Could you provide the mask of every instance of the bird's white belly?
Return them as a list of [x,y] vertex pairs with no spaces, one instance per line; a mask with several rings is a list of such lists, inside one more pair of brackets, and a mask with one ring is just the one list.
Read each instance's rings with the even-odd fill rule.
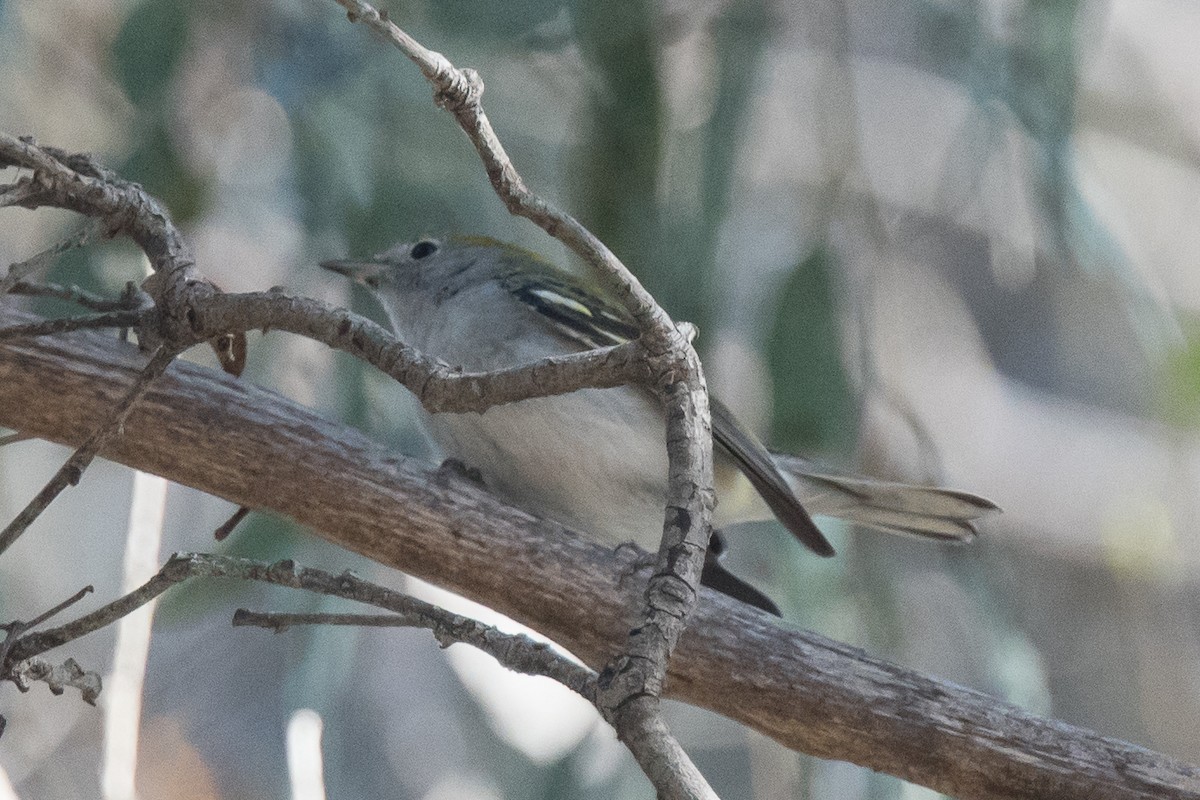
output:
[[588,534],[609,544],[632,541],[653,552],[661,537],[667,479],[667,461],[662,414],[650,398],[630,388],[606,390],[593,389],[490,408],[484,413],[425,415],[429,432],[444,454],[480,471],[490,490],[515,505]]

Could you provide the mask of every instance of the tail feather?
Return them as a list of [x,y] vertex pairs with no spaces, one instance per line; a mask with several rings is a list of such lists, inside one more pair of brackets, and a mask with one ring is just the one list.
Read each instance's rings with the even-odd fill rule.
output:
[[798,469],[785,462],[780,465],[801,502],[814,515],[832,516],[887,532],[948,541],[967,542],[976,536],[974,521],[999,510],[995,504],[981,497],[965,492],[856,477],[835,475]]

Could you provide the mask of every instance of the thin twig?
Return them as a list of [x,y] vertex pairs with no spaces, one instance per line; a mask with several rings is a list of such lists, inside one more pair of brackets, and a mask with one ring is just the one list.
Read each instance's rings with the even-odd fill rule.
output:
[[[472,619],[458,615],[407,595],[372,584],[348,572],[337,576],[320,570],[298,567],[291,560],[269,564],[234,557],[191,553],[176,553],[142,586],[99,609],[64,626],[23,637],[14,642],[7,661],[24,661],[106,626],[159,596],[166,588],[194,577],[224,577],[258,581],[301,589],[373,605],[394,612],[386,618],[367,616],[367,620],[387,619],[398,622],[363,622],[362,615],[258,615],[241,609],[235,614],[233,625],[254,625],[280,630],[292,624],[391,624],[429,629],[443,647],[459,642],[469,644],[490,654],[510,669],[528,674],[549,676],[594,701],[594,673],[543,644],[521,634],[506,634]],[[0,671],[6,662],[0,661]]]
[[[143,310],[146,300],[155,303],[156,324],[139,327],[142,344],[163,344],[177,348],[255,329],[275,328],[300,333],[360,357],[394,377],[417,394],[431,411],[482,411],[496,404],[589,388],[603,388],[649,379],[641,342],[608,349],[553,358],[498,373],[465,373],[427,357],[401,343],[380,326],[325,304],[271,292],[225,296],[195,272],[189,250],[164,209],[139,186],[114,178],[92,162],[0,132],[0,163],[14,163],[34,170],[38,185],[37,204],[65,208],[106,220],[110,231],[127,233],[142,248],[157,271],[143,285],[145,301],[135,303],[131,296],[125,310]],[[14,330],[11,336],[57,331],[83,323],[48,323],[48,327]]]
[[681,792],[697,800],[717,800],[717,795],[669,730],[658,707],[658,698],[643,695],[630,699],[617,710],[619,724],[615,725],[619,738],[628,748],[662,797],[666,788],[666,796],[678,796]]
[[232,532],[245,518],[250,513],[252,509],[246,506],[240,506],[231,516],[214,531],[213,538],[219,542],[225,540]]
[[90,613],[59,627],[24,635],[13,644],[6,660],[0,663],[0,677],[9,678],[10,665],[27,660],[107,626],[160,595],[170,587],[187,579],[195,573],[187,557],[172,556],[156,574],[140,587]]
[[582,257],[620,297],[643,330],[670,337],[674,331],[674,324],[636,277],[601,241],[576,219],[529,190],[512,163],[482,107],[483,81],[475,70],[457,68],[442,54],[427,48],[367,3],[356,0],[335,0],[347,10],[350,21],[365,25],[392,43],[417,66],[433,88],[435,103],[453,115],[476,149],[495,191],[511,213],[529,219]]
[[56,334],[78,330],[102,328],[122,328],[137,327],[145,321],[146,313],[138,311],[116,311],[89,316],[54,319],[23,325],[0,328],[0,340],[27,338]]
[[53,618],[94,591],[93,585],[87,585],[65,600],[26,623],[24,626],[26,630],[34,628]]
[[365,627],[414,627],[413,622],[406,617],[395,614],[329,613],[303,613],[257,612],[242,608],[235,611],[232,621],[233,627],[257,627],[267,629],[277,634],[283,633],[292,627],[302,625],[335,625]]
[[300,334],[362,359],[410,389],[430,412],[482,412],[492,406],[536,397],[559,394],[583,388],[607,388],[645,379],[648,373],[641,341],[610,347],[546,358],[522,366],[486,372],[465,372],[421,353],[372,321],[316,300],[287,296],[276,291],[215,295],[193,310],[193,324],[198,331],[247,331],[257,328],[268,328]]
[[0,208],[22,205],[34,194],[34,188],[28,181],[21,181],[14,184],[8,184],[0,187]]
[[[591,702],[595,703],[595,673],[558,653],[550,646],[522,634],[508,634],[477,621],[429,604],[409,596],[374,587],[381,595],[372,604],[392,609],[394,613],[385,615],[318,613],[267,613],[238,609],[233,618],[233,625],[259,627],[281,633],[294,625],[343,625],[377,627],[416,627],[430,630],[443,648],[456,643],[468,644],[492,656],[508,669],[526,674],[550,677],[583,696]],[[332,593],[323,588],[308,586],[317,591]]]
[[106,421],[84,442],[47,483],[34,499],[0,533],[0,553],[6,551],[68,485],[77,485],[83,473],[95,457],[115,437],[121,433],[124,423],[132,409],[149,387],[169,366],[179,353],[162,346],[154,355]]
[[94,591],[94,587],[89,585],[84,587],[73,595],[29,621],[14,621],[0,626],[6,631],[6,638],[0,645],[0,665],[4,664],[13,645],[21,636],[59,614],[79,601],[88,594]]
[[31,137],[16,137],[0,131],[0,163],[33,169],[33,178],[20,180],[17,185],[31,187],[20,199],[21,204],[32,209],[45,205],[71,210],[106,222],[108,234],[126,234],[141,248],[158,274],[168,274],[170,278],[160,281],[161,299],[168,300],[163,319],[176,319],[166,311],[180,310],[173,303],[183,303],[193,291],[197,296],[212,287],[197,272],[189,248],[165,209],[138,184],[120,179],[97,164],[90,156],[66,153],[55,148],[38,146]]
[[131,310],[128,302],[120,299],[112,299],[85,290],[75,285],[65,286],[49,282],[22,281],[15,282],[9,293],[16,295],[53,298],[70,302],[93,311],[103,312]]
[[[0,643],[0,676],[11,680],[23,691],[33,680],[46,682],[54,694],[61,694],[66,684],[80,688],[84,701],[93,705],[100,690],[100,679],[98,673],[83,671],[73,659],[68,659],[64,664],[56,666],[37,659],[24,659],[9,671],[6,666],[11,652],[25,634],[62,612],[93,591],[93,587],[88,585],[58,604],[28,621],[14,621],[0,627],[6,630],[5,640]],[[6,725],[4,719],[0,716],[0,737]]]
[[5,677],[10,680],[22,691],[26,691],[34,681],[46,683],[53,694],[60,696],[68,686],[80,689],[82,699],[90,705],[95,705],[102,688],[102,680],[97,672],[83,669],[74,659],[68,658],[61,665],[56,665],[42,659],[34,657],[15,664]]

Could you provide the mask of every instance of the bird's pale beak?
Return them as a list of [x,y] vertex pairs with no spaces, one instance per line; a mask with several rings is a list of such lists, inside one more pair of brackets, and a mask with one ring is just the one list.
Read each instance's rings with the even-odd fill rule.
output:
[[358,283],[373,288],[379,285],[379,279],[389,265],[382,262],[371,260],[358,260],[347,259],[343,260],[330,260],[324,261],[319,264],[322,268],[351,278]]

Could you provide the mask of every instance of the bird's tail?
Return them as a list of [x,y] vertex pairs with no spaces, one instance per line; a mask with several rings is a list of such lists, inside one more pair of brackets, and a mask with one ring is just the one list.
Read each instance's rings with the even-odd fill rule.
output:
[[887,532],[945,541],[969,542],[976,534],[975,521],[999,510],[995,504],[984,498],[965,492],[814,471],[808,463],[794,457],[779,455],[775,460],[803,505],[811,514],[829,516]]

